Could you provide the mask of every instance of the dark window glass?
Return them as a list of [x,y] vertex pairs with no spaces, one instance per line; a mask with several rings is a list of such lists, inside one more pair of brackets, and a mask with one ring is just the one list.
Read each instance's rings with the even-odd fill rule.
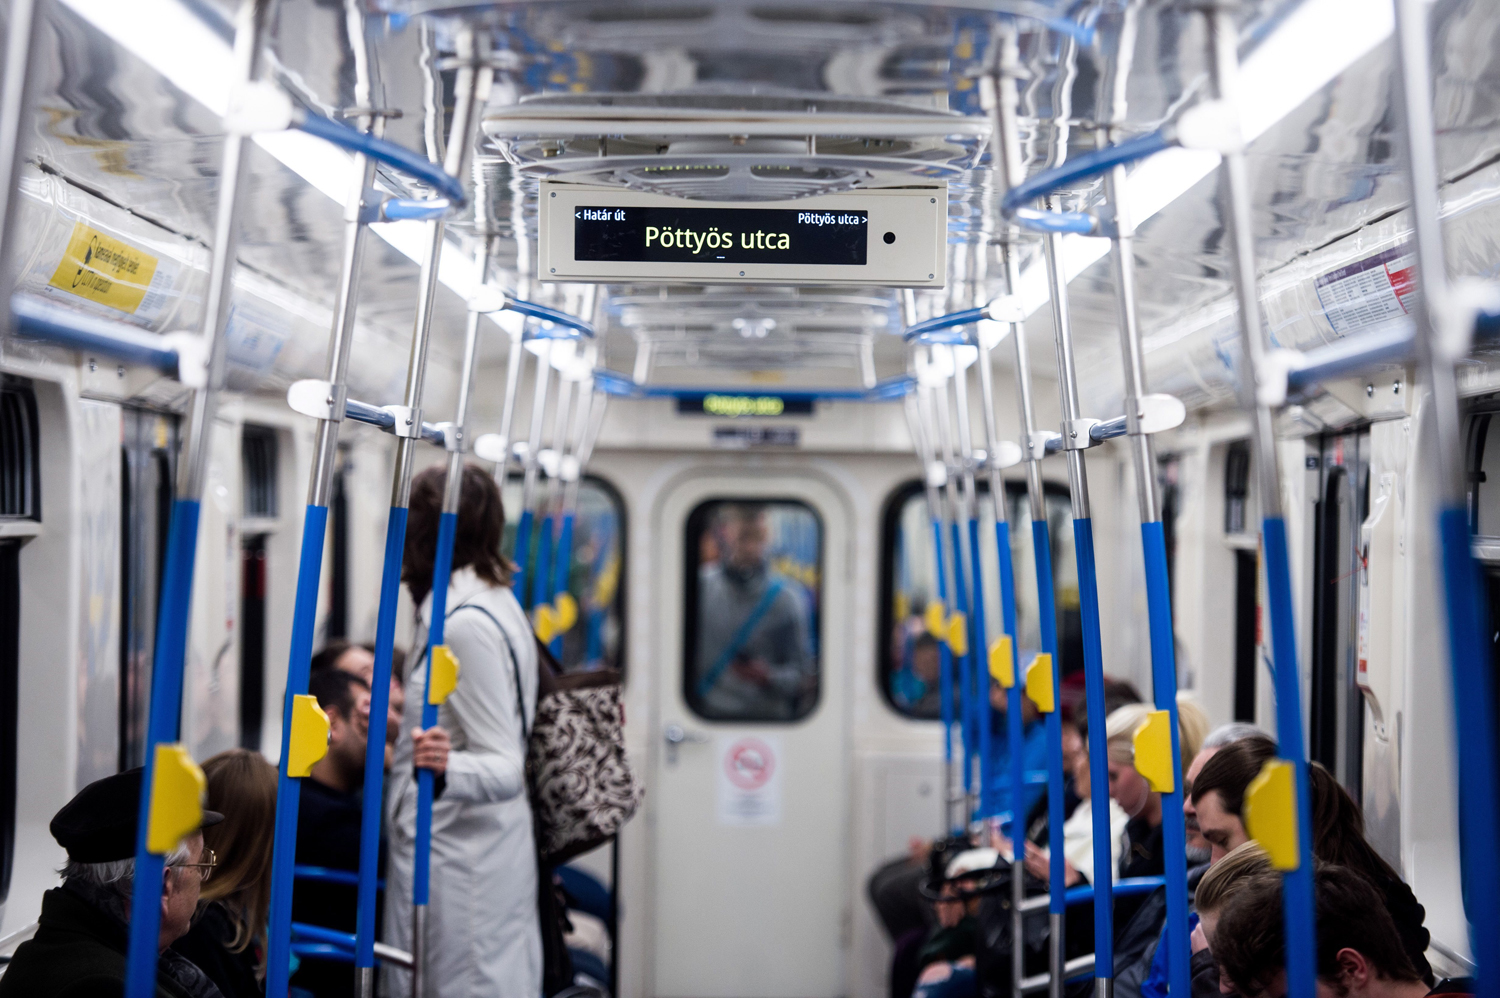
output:
[[39,519],[40,515],[36,401],[30,383],[23,379],[0,375],[0,518]]
[[[565,573],[566,589],[577,605],[577,618],[551,644],[553,654],[568,672],[624,668],[623,641],[625,522],[623,502],[615,489],[602,479],[587,475],[579,483],[570,559]],[[532,588],[539,550],[538,535],[549,537],[549,574],[557,580],[556,546],[561,539],[561,495],[546,504],[552,516],[537,516],[529,552],[525,555],[528,590]],[[515,536],[521,508],[521,478],[515,475],[507,482],[502,494],[506,520],[503,548],[516,561]],[[543,590],[555,594],[556,583]]]
[[822,559],[822,524],[813,509],[802,502],[723,499],[702,503],[689,515],[686,531],[686,633],[683,676],[685,700],[693,711],[704,719],[729,721],[791,722],[812,712],[820,696],[819,629]]
[[246,425],[242,430],[243,515],[248,518],[273,518],[278,515],[277,492],[277,435],[274,429],[262,426]]
[[[939,674],[941,651],[935,635],[929,633],[925,618],[927,607],[938,591],[932,518],[921,483],[911,482],[894,491],[885,509],[882,557],[882,620],[879,677],[881,688],[891,706],[907,716],[929,719],[940,718]],[[1065,675],[1082,666],[1081,624],[1070,503],[1065,488],[1046,486],[1047,519],[1053,568],[1059,644],[1059,667]],[[1041,647],[1030,507],[1024,483],[1006,483],[1006,516],[1010,525],[1011,557],[1016,584],[1018,659],[1024,665]],[[986,483],[979,483],[979,536],[987,639],[992,640],[1002,632],[1003,622],[994,518]],[[943,536],[944,566],[951,578],[952,532]],[[967,524],[961,524],[960,541],[968,550]],[[947,600],[949,613],[957,607],[950,589]]]
[[143,764],[157,605],[162,579],[173,500],[177,426],[175,417],[127,408],[122,413],[122,497],[121,566],[122,593],[120,650],[121,664],[119,769],[123,770]]
[[246,537],[242,544],[240,607],[240,670],[239,715],[240,747],[256,751],[260,749],[264,707],[264,693],[266,650],[266,562],[267,535],[259,534]]
[[1238,534],[1246,532],[1246,502],[1249,492],[1250,449],[1247,441],[1237,441],[1230,444],[1226,452],[1225,471],[1225,534]]

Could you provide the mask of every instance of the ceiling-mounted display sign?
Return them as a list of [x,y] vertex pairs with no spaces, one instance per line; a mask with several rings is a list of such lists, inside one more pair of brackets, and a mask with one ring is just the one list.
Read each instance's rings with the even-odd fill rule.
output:
[[946,188],[936,187],[846,192],[783,202],[727,203],[692,201],[612,188],[546,182],[541,188],[540,271],[543,279],[579,282],[651,281],[700,283],[851,284],[901,286],[940,286],[945,282]]
[[777,395],[763,395],[708,393],[700,395],[679,396],[676,401],[678,414],[698,414],[734,418],[749,416],[769,417],[813,414],[813,401],[808,398],[787,398]]

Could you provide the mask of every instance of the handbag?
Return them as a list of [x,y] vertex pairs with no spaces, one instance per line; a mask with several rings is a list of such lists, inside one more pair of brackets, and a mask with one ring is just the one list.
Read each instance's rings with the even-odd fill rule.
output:
[[[538,851],[547,867],[560,865],[609,841],[638,809],[645,791],[630,765],[624,747],[621,675],[615,670],[564,673],[548,649],[533,635],[538,653],[538,694],[536,711],[528,732],[524,708],[517,699],[527,743],[526,770],[529,796],[535,819]],[[485,607],[465,603],[482,611],[494,622],[509,652],[517,690],[521,690],[518,657],[506,631]]]

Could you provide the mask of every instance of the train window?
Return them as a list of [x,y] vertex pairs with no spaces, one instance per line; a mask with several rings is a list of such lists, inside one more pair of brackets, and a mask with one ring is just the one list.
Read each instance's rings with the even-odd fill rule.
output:
[[[617,491],[601,478],[586,475],[579,483],[571,562],[567,575],[567,589],[578,605],[578,621],[561,636],[561,652],[556,656],[566,672],[624,668],[623,580],[624,576],[625,529],[624,504]],[[516,531],[521,505],[521,477],[514,476],[508,480],[502,494],[507,517],[503,550],[514,552]],[[526,567],[528,580],[534,578],[537,549],[534,540]]]
[[1236,441],[1228,445],[1225,462],[1225,533],[1232,535],[1246,532],[1246,503],[1249,492],[1250,450],[1248,441]]
[[277,434],[273,428],[246,424],[242,429],[242,441],[241,450],[243,482],[242,512],[245,518],[275,518],[278,514],[277,489]]
[[119,766],[121,770],[144,764],[145,738],[157,606],[173,502],[177,427],[174,417],[136,409],[122,410],[121,593],[120,677]]
[[0,541],[0,906],[7,900],[13,866],[16,817],[19,638],[21,595],[19,576],[20,540]]
[[30,383],[24,379],[0,375],[0,518],[39,519],[40,515],[36,401]]
[[[937,591],[932,525],[921,483],[913,481],[898,488],[887,502],[883,521],[881,631],[879,677],[881,690],[893,708],[910,717],[934,719],[941,715],[936,683],[939,651],[934,637],[927,633],[924,612]],[[1065,489],[1049,485],[1046,490],[1058,624],[1060,667],[1065,675],[1082,666],[1081,626],[1069,498]],[[1022,653],[1040,650],[1039,614],[1035,594],[1030,512],[1024,483],[1006,483],[1006,516],[1011,525],[1012,564],[1016,579],[1017,627]],[[993,543],[994,527],[986,483],[980,483],[981,553],[988,636],[996,635],[1001,618],[998,559]],[[945,557],[951,542],[944,537]]]
[[241,546],[239,720],[240,746],[257,752],[260,748],[264,709],[264,692],[266,653],[266,572],[267,534],[255,534],[244,538]]
[[694,712],[705,719],[727,721],[790,722],[809,715],[820,697],[821,676],[818,648],[822,560],[822,526],[817,514],[803,502],[723,499],[702,503],[688,516],[686,536],[686,633],[683,678],[685,700]]
[[335,470],[330,508],[330,522],[328,542],[331,550],[329,603],[325,626],[327,640],[348,637],[350,578],[349,498],[347,491],[349,447],[341,443],[339,464]]

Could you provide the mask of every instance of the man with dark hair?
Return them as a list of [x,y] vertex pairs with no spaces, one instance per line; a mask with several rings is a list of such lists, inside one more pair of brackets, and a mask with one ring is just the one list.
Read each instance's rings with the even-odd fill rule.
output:
[[[352,642],[342,639],[335,639],[314,655],[311,661],[311,671],[314,676],[325,670],[338,670],[360,678],[367,686],[373,681],[375,658],[373,644]],[[386,763],[389,767],[393,745],[398,737],[404,708],[405,694],[402,676],[404,657],[400,649],[393,649],[386,738]]]
[[[1367,879],[1347,867],[1322,864],[1315,873],[1317,936],[1316,961],[1320,995],[1336,995],[1340,998],[1422,998],[1430,991],[1408,955],[1379,891]],[[1286,993],[1282,882],[1280,874],[1268,873],[1253,876],[1231,899],[1220,915],[1210,942],[1224,978],[1245,998],[1282,998]]]
[[1265,763],[1276,756],[1277,744],[1264,734],[1252,734],[1222,747],[1211,756],[1194,778],[1191,789],[1191,803],[1201,835],[1210,844],[1210,861],[1215,862],[1249,839],[1242,817],[1244,794],[1248,786],[1260,773]]

